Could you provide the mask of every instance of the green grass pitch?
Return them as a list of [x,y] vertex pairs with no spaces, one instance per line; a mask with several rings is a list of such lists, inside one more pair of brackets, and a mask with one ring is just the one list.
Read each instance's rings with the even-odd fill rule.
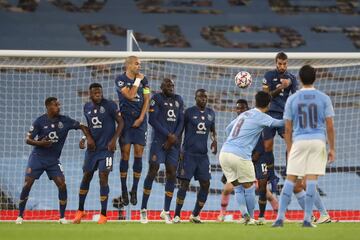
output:
[[130,223],[110,222],[104,225],[98,225],[95,223],[82,223],[79,225],[63,225],[53,222],[25,222],[21,225],[17,225],[12,222],[0,222],[0,239],[5,240],[36,240],[47,239],[52,240],[83,239],[88,240],[92,239],[107,240],[115,239],[120,240],[142,239],[151,240],[167,239],[192,240],[194,239],[203,240],[215,239],[220,240],[249,240],[253,239],[260,240],[280,240],[284,239],[289,240],[300,240],[304,239],[321,240],[343,240],[360,239],[360,223],[335,223],[320,225],[316,228],[308,229],[301,228],[299,223],[286,223],[284,228],[276,229],[271,228],[269,223],[263,226],[246,226],[235,223],[214,223],[194,224],[186,223],[167,225],[163,223],[149,223],[144,225],[139,223]]

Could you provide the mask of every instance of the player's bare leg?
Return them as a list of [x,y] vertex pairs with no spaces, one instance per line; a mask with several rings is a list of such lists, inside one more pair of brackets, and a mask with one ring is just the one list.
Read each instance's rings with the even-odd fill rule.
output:
[[144,181],[144,185],[142,201],[140,213],[142,214],[140,214],[141,220],[140,218],[141,223],[146,223],[148,222],[147,215],[147,203],[150,196],[153,182],[156,176],[159,169],[159,164],[150,162],[149,165],[149,169],[146,177]]
[[207,199],[210,185],[210,180],[201,180],[199,181],[200,185],[200,189],[198,193],[195,207],[190,217],[190,222],[195,223],[202,223],[202,222],[199,215],[201,210],[205,204]]
[[217,219],[217,220],[221,222],[224,221],[226,214],[226,212],[229,201],[231,194],[233,191],[233,185],[230,183],[225,183],[224,186],[224,188],[221,195],[221,208],[220,213]]
[[275,195],[267,188],[266,194],[266,198],[269,203],[271,204],[273,211],[277,212],[278,210],[279,204],[277,199]]
[[24,212],[28,198],[30,192],[33,184],[35,180],[35,178],[28,176],[26,176],[24,182],[24,183],[20,196],[19,209],[19,213],[15,223],[18,224],[22,224],[24,215]]
[[67,189],[65,181],[65,177],[61,176],[57,176],[52,179],[58,188],[59,207],[60,211],[60,216],[59,223],[62,224],[66,224],[68,223],[66,219],[65,218],[65,211],[67,203]]
[[131,147],[131,144],[123,144],[125,145],[121,145],[121,151],[120,170],[120,174],[121,188],[123,205],[126,206],[129,204],[128,190],[127,187],[127,176],[129,164],[129,160]]
[[142,159],[144,148],[144,146],[138,144],[134,144],[134,154],[133,173],[133,183],[131,191],[129,192],[130,196],[130,202],[132,205],[136,205],[137,203],[137,194],[138,184],[141,176],[142,168]]
[[86,214],[84,210],[84,206],[86,198],[89,188],[90,183],[93,177],[94,171],[89,172],[85,171],[83,174],[83,177],[80,185],[79,196],[79,205],[78,210],[73,221],[74,224],[78,224],[82,221],[81,220]]
[[100,172],[99,173],[100,191],[101,213],[99,221],[98,219],[98,224],[105,224],[107,221],[107,216],[106,211],[107,213],[107,207],[109,191],[108,180],[109,172],[107,171],[102,171]]

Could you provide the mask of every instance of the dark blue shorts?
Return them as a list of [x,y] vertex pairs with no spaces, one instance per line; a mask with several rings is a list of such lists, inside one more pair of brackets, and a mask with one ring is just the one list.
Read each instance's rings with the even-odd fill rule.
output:
[[52,161],[52,163],[45,158],[44,157],[40,157],[35,154],[31,154],[29,158],[28,163],[26,170],[25,176],[31,177],[37,179],[39,179],[41,175],[42,175],[44,171],[47,173],[49,179],[51,180],[55,177],[64,177],[63,170],[61,163],[58,161]]
[[179,161],[178,167],[177,170],[177,178],[182,179],[191,180],[192,176],[196,180],[202,180],[206,181],[211,179],[211,167],[208,156],[207,154],[197,154],[195,155],[187,153],[184,153],[184,155],[183,160]]
[[89,172],[96,171],[98,168],[100,172],[107,171],[112,171],[113,163],[113,159],[114,153],[109,151],[105,151],[101,152],[95,152],[91,153],[86,152],[83,167],[83,171],[85,172]]
[[[283,127],[275,127],[273,128],[269,127],[265,127],[263,131],[263,139],[266,140],[272,139],[275,137],[276,133],[277,132],[279,136],[283,137],[283,136],[285,132],[285,128]],[[283,113],[277,112],[268,112],[267,114],[272,117],[279,120],[283,119]]]
[[254,165],[255,169],[256,177],[257,180],[264,179],[268,179],[268,181],[270,181],[275,178],[277,178],[275,174],[274,163],[268,163],[266,162],[264,157],[262,155]]
[[173,147],[166,151],[163,149],[162,144],[156,141],[153,141],[150,148],[149,163],[155,163],[159,164],[164,163],[167,165],[171,165],[176,167],[178,165],[178,161],[180,153],[180,149],[177,147]]
[[121,137],[119,138],[119,142],[120,146],[128,144],[138,144],[144,146],[146,145],[147,137],[147,123],[145,119],[138,128],[133,128],[131,122],[125,123],[124,126]]

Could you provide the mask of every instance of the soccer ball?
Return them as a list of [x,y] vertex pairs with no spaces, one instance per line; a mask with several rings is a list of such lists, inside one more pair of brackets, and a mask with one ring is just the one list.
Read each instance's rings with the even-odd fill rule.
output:
[[235,84],[240,88],[246,88],[251,85],[252,81],[252,79],[251,74],[245,71],[239,71],[235,77]]

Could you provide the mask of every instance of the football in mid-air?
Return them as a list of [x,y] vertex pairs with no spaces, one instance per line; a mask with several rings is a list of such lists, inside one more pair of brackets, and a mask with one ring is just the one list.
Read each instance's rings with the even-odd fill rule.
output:
[[250,86],[252,82],[252,79],[251,74],[245,71],[241,71],[237,73],[235,77],[235,84],[240,88],[246,88]]

